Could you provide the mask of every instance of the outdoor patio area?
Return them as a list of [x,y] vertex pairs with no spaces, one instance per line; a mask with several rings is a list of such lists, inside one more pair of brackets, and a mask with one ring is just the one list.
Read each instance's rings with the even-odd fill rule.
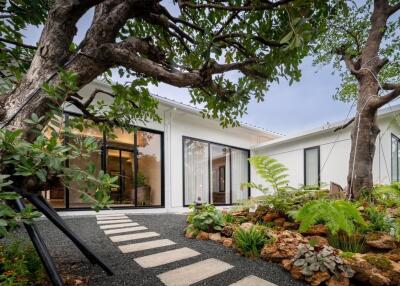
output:
[[[98,218],[93,216],[65,218],[66,223],[111,267],[116,276],[108,276],[97,266],[91,264],[71,242],[47,220],[40,220],[37,224],[41,232],[46,235],[46,243],[59,266],[73,276],[89,278],[89,285],[190,285],[258,285],[262,286],[283,285],[304,285],[303,283],[293,280],[290,275],[278,265],[257,259],[250,259],[237,255],[233,249],[227,249],[220,244],[212,241],[203,241],[186,239],[183,233],[186,223],[186,215],[163,214],[161,215],[122,215],[120,223],[114,218],[110,220],[105,216]],[[142,257],[156,254],[158,255],[144,258]]]

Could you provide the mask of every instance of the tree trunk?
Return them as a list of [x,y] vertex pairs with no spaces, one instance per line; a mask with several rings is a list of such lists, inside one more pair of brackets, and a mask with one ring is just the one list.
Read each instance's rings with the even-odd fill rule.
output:
[[363,190],[370,190],[373,186],[373,176],[372,172],[375,149],[376,138],[380,131],[377,125],[377,108],[373,106],[372,102],[373,95],[377,95],[378,90],[376,84],[373,80],[369,80],[361,84],[356,116],[351,134],[351,150],[349,164],[349,169],[347,179],[348,187],[347,185],[348,194],[350,199],[357,199]]

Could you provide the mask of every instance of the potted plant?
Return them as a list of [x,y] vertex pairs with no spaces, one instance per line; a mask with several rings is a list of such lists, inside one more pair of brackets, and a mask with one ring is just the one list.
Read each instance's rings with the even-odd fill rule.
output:
[[136,179],[137,183],[137,205],[150,205],[150,193],[151,189],[149,184],[148,184],[146,176],[143,173],[139,172],[138,171]]

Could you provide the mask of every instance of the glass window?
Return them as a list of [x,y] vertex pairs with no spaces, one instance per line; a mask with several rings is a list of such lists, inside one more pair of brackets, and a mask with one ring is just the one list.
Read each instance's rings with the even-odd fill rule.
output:
[[138,131],[137,134],[138,160],[137,187],[137,204],[140,206],[158,206],[162,205],[162,193],[161,152],[161,135],[155,133],[143,131]]
[[183,142],[184,168],[184,204],[187,205],[197,202],[218,204],[222,205],[234,203],[244,199],[248,198],[248,190],[241,191],[241,184],[249,181],[248,151],[218,144],[211,143],[189,138],[184,138]]
[[392,182],[396,182],[400,181],[400,170],[399,166],[400,158],[400,149],[399,147],[400,143],[400,139],[394,135],[392,133],[391,140],[391,167],[392,175],[391,173],[392,178]]
[[304,184],[307,186],[312,186],[319,185],[320,181],[319,174],[320,170],[319,161],[319,147],[312,147],[314,148],[309,148],[304,150],[304,167],[305,177],[304,175],[305,180]]
[[185,205],[191,204],[195,202],[199,202],[204,203],[209,202],[208,194],[209,186],[209,168],[208,164],[209,160],[208,143],[203,142],[190,139],[184,139],[184,183]]

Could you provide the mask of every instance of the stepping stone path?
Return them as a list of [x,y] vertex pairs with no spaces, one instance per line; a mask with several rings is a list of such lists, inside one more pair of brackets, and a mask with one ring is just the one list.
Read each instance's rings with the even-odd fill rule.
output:
[[[146,226],[141,226],[130,219],[124,214],[117,213],[115,214],[99,214],[96,216],[98,225],[110,239],[113,242],[125,242],[134,241],[131,243],[118,246],[122,253],[129,253],[138,252],[151,249],[161,249],[167,246],[176,245],[176,243],[168,239],[154,239],[160,237],[160,234],[148,230]],[[218,259],[210,258],[204,260],[171,270],[157,275],[161,282],[167,286],[188,286],[217,275],[221,275],[225,272],[235,267],[234,266]],[[199,256],[202,254],[188,247],[178,248],[166,251],[160,251],[154,254],[139,257],[134,259],[137,264],[144,268],[151,268],[195,257]],[[277,285],[253,275],[249,275],[229,286],[277,286]],[[148,238],[152,240],[141,242],[134,242],[136,240]]]

